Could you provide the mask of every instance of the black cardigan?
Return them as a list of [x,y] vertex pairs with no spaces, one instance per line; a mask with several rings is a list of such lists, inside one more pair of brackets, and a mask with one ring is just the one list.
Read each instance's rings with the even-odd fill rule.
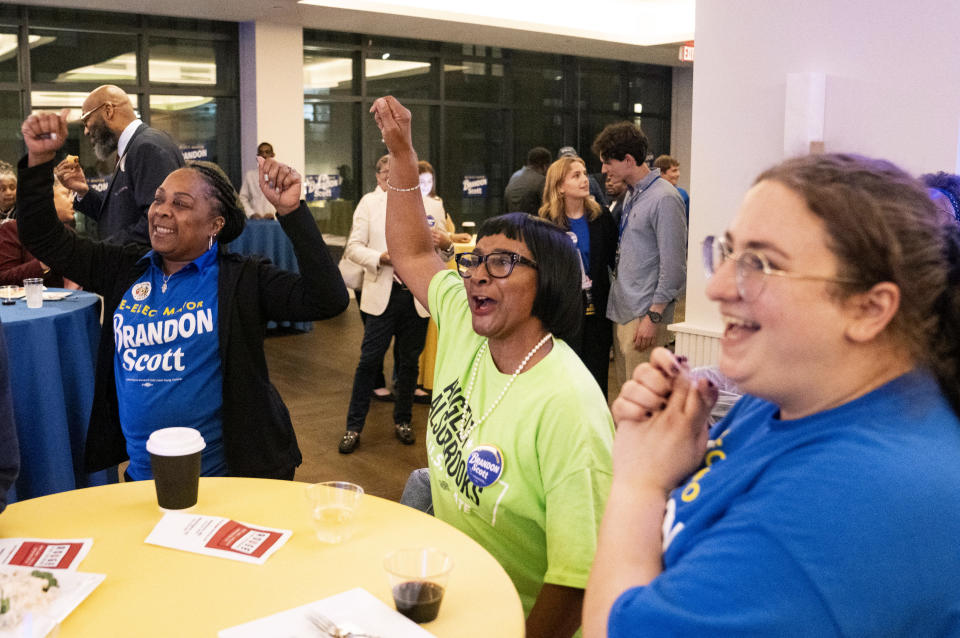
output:
[[[218,314],[219,349],[223,374],[223,442],[229,476],[274,477],[288,475],[302,460],[287,407],[269,380],[263,345],[266,321],[312,321],[336,316],[347,307],[349,299],[341,277],[304,202],[299,209],[278,219],[293,243],[301,274],[281,270],[263,258],[219,253]],[[57,218],[52,200],[53,161],[29,168],[25,157],[20,161],[17,200],[20,240],[36,257],[85,289],[104,296],[106,321],[102,324],[96,369],[94,401],[85,446],[85,467],[88,472],[103,470],[127,459],[126,444],[120,426],[114,372],[114,342],[111,317],[127,289],[145,272],[148,260],[141,260],[148,248],[133,244],[121,246],[92,241],[68,231]]]

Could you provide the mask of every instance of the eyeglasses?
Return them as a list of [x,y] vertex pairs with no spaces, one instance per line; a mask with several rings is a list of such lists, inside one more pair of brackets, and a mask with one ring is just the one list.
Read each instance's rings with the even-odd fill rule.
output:
[[81,114],[80,118],[81,122],[85,125],[87,124],[87,120],[91,115],[105,106],[109,105],[113,106],[113,104],[109,102],[103,102],[101,104],[86,112]]
[[793,273],[773,268],[763,253],[748,249],[735,254],[730,243],[724,238],[719,238],[711,235],[705,238],[702,244],[702,256],[705,273],[708,279],[727,261],[734,261],[737,290],[740,297],[745,301],[753,301],[763,292],[767,275],[803,280],[810,280],[840,283],[856,284],[861,282],[847,278],[839,278]]
[[481,264],[486,263],[486,268],[489,275],[494,278],[506,278],[512,273],[516,264],[522,264],[537,270],[537,263],[516,253],[501,251],[497,251],[482,255],[472,252],[462,253],[456,256],[456,261],[458,268],[458,272],[462,278],[471,278],[473,273]]

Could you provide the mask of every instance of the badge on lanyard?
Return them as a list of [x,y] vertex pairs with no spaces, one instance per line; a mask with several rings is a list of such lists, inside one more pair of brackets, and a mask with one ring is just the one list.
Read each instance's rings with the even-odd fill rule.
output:
[[483,488],[489,487],[494,484],[501,478],[504,468],[504,458],[500,449],[492,445],[480,445],[473,449],[468,456],[467,465],[468,477],[474,485]]

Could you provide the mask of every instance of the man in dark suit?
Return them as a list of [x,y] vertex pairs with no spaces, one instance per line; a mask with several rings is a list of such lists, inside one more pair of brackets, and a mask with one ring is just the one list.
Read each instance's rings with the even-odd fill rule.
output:
[[149,127],[137,118],[129,98],[123,90],[113,85],[104,85],[91,92],[83,103],[81,119],[84,126],[84,133],[92,144],[96,155],[102,162],[117,152],[117,166],[110,186],[103,196],[89,188],[79,163],[69,158],[58,165],[55,170],[60,181],[77,194],[75,209],[97,221],[101,239],[120,244],[132,242],[150,244],[146,215],[157,188],[170,172],[184,165],[182,155],[176,143],[166,133]]

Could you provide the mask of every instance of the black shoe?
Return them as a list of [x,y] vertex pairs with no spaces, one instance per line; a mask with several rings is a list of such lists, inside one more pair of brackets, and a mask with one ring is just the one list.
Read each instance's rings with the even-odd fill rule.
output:
[[371,398],[374,400],[384,402],[395,402],[395,396],[391,391],[386,394],[379,394],[373,390],[371,393]]
[[417,404],[424,404],[428,405],[431,404],[432,397],[431,393],[422,390],[420,391],[425,393],[419,394],[415,391],[413,398],[413,402]]
[[338,447],[339,453],[344,454],[352,453],[359,444],[359,432],[351,431],[347,430],[341,440]]
[[410,425],[406,423],[395,424],[395,435],[400,442],[406,445],[411,445],[415,443],[415,437],[412,429]]

